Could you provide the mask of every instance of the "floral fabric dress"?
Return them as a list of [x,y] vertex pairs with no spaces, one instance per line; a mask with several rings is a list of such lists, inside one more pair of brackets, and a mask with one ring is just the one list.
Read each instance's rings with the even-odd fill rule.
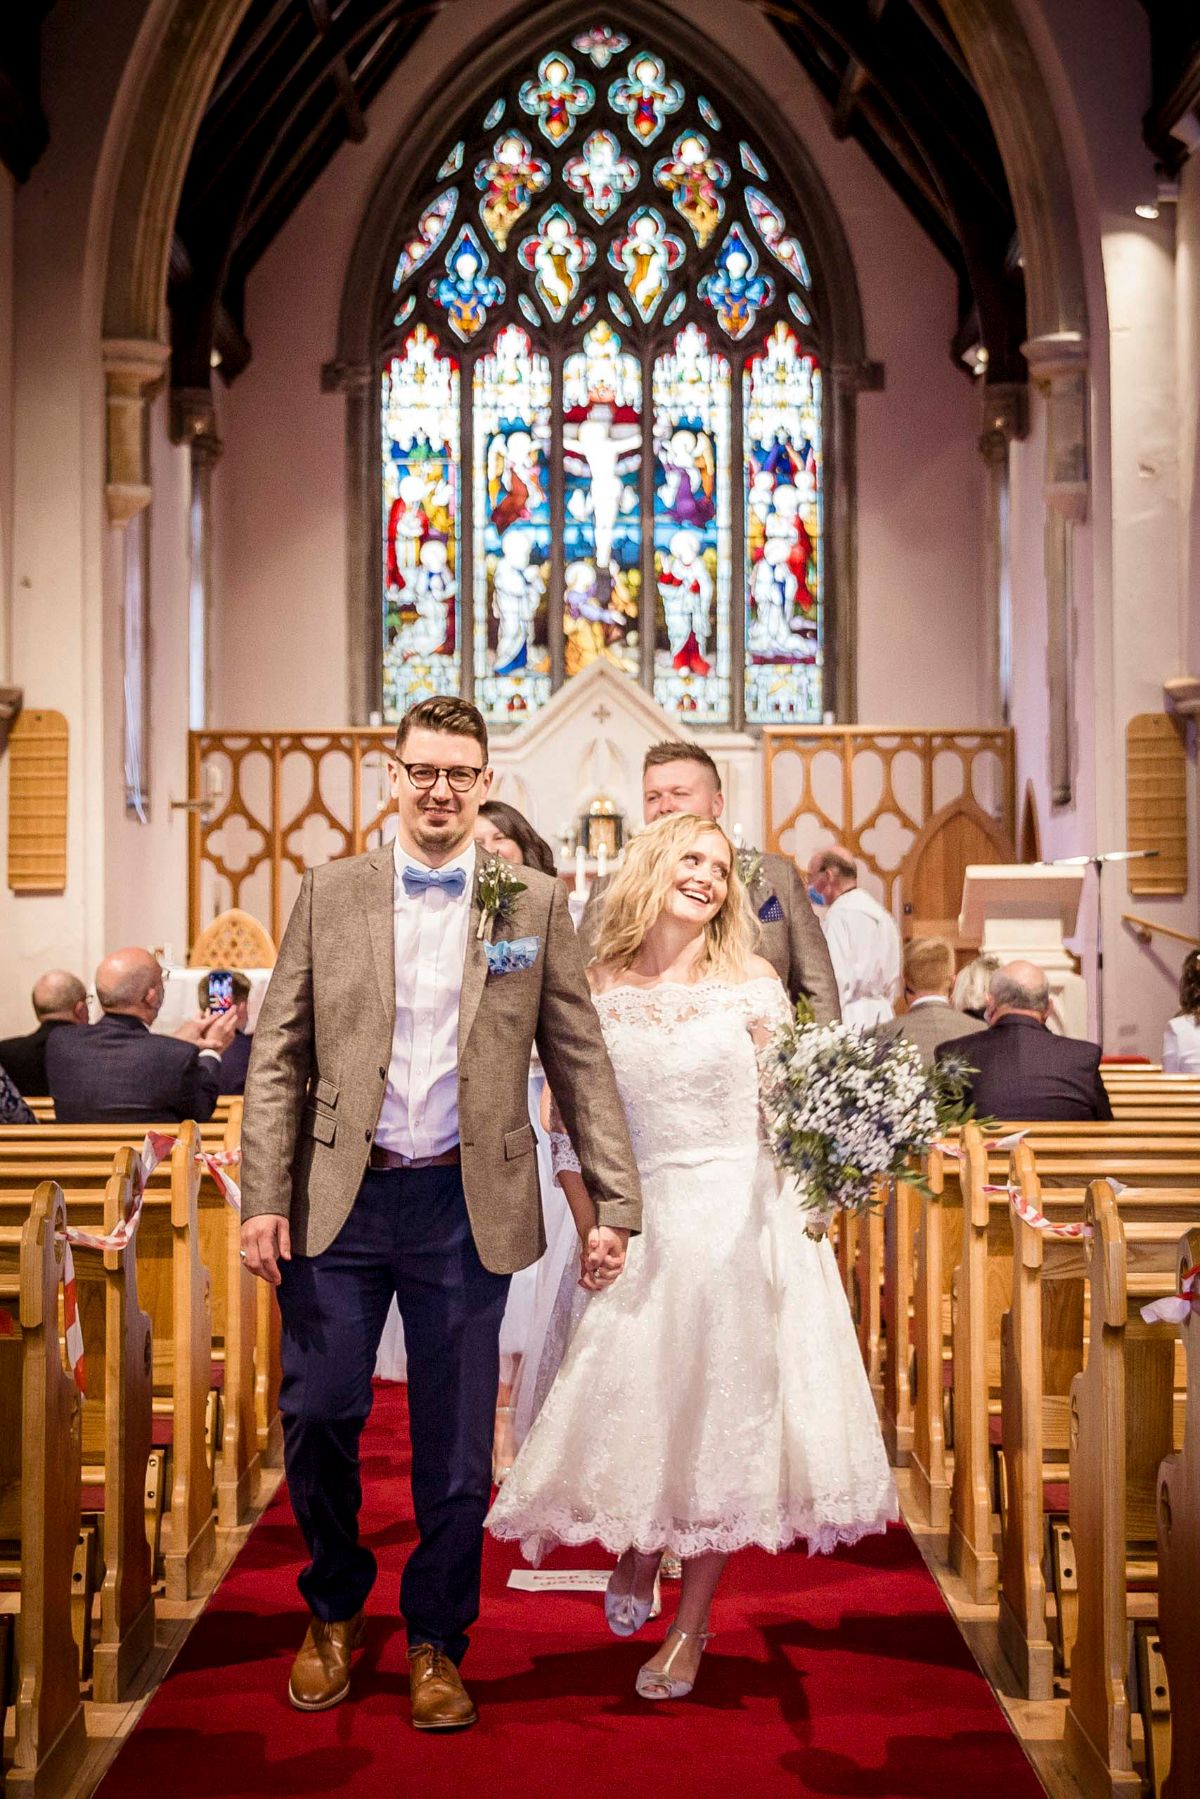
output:
[[[836,1262],[828,1243],[809,1240],[795,1193],[778,1175],[761,1132],[753,1026],[774,1029],[791,1015],[779,982],[763,976],[737,986],[717,981],[608,989],[595,1000],[623,1099],[643,1188],[643,1231],[630,1240],[625,1270],[612,1287],[587,1299],[551,1387],[487,1520],[494,1535],[520,1540],[526,1559],[536,1560],[555,1545],[598,1541],[612,1551],[669,1549],[684,1557],[756,1544],[779,1551],[799,1537],[816,1553],[882,1530],[897,1515],[893,1485]],[[565,1139],[555,1138],[556,1167],[579,1167]]]

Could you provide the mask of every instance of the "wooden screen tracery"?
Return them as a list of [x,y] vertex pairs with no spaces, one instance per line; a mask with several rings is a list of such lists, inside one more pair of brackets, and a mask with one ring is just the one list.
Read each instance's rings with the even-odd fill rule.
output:
[[908,895],[903,892],[902,869],[910,850],[937,815],[962,800],[972,801],[1011,843],[1015,834],[1014,736],[1009,728],[986,731],[888,731],[837,727],[779,728],[763,732],[766,848],[793,856],[802,867],[815,849],[837,842],[858,858],[865,869],[864,884],[901,920]]

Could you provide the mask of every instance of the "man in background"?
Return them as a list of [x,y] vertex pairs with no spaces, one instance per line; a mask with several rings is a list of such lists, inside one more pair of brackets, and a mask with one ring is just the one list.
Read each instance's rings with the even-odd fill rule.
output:
[[824,922],[826,942],[837,981],[843,1023],[869,1030],[893,1018],[901,972],[901,943],[895,919],[869,894],[859,887],[856,860],[843,848],[834,847],[815,852],[808,865],[809,896]]
[[32,1033],[0,1041],[0,1065],[23,1096],[42,1096],[47,1093],[46,1044],[52,1033],[64,1026],[86,1026],[88,1022],[87,994],[83,982],[68,971],[52,970],[39,977],[32,990],[32,1006],[39,1025]]
[[237,1030],[234,1012],[199,1017],[182,1025],[173,1036],[151,1033],[164,999],[165,973],[150,951],[128,947],[105,958],[96,970],[96,993],[104,1014],[98,1023],[55,1033],[48,1042],[46,1056],[48,1083],[58,1123],[207,1121],[214,1111],[219,1090],[220,1060]]
[[[239,1096],[244,1094],[245,1081],[253,1039],[248,1029],[248,1011],[251,988],[248,978],[239,971],[233,971],[231,976],[233,1004],[230,1010],[235,1022],[235,1033],[228,1047],[221,1056],[219,1074],[219,1095]],[[201,1014],[208,1014],[211,1009],[209,976],[205,975],[198,984],[198,1001]]]
[[[760,932],[758,950],[776,969],[794,1004],[803,995],[808,1001],[819,1024],[839,1019],[838,989],[826,944],[793,863],[785,856],[741,850],[739,862]],[[643,770],[643,819],[646,824],[666,815],[687,813],[716,822],[725,808],[719,772],[711,756],[698,745],[670,740],[652,746],[645,755]],[[591,960],[598,934],[607,880],[594,882],[578,929],[585,961]]]
[[943,1042],[962,1039],[987,1029],[984,1021],[969,1017],[954,1008],[949,997],[955,974],[953,948],[943,938],[912,939],[905,947],[903,955],[903,974],[907,1008],[904,1014],[879,1026],[878,1035],[887,1040],[905,1039],[915,1044],[926,1067],[933,1066],[936,1051]]
[[1047,1027],[1051,999],[1045,971],[1027,961],[1016,961],[1000,967],[990,978],[987,1014],[989,1028],[985,1033],[946,1041],[935,1054],[938,1061],[952,1055],[967,1062],[976,1071],[966,1096],[980,1116],[1013,1121],[1112,1120],[1112,1109],[1099,1072],[1101,1050],[1098,1044],[1054,1035]]

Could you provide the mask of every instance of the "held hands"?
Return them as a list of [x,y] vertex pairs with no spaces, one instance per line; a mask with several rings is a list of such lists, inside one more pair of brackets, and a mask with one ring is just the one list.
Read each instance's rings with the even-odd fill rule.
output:
[[282,1280],[278,1262],[291,1260],[289,1223],[285,1216],[273,1214],[262,1214],[242,1222],[240,1231],[241,1253],[246,1270],[277,1288]]
[[612,1285],[623,1269],[629,1233],[626,1229],[595,1225],[588,1232],[581,1257],[581,1273],[579,1285],[589,1292],[599,1292]]

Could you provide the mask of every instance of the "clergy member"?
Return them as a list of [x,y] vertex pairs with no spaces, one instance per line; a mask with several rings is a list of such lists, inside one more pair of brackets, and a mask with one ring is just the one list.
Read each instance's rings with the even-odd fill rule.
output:
[[857,863],[845,849],[834,847],[815,852],[808,865],[809,896],[821,910],[826,940],[837,981],[843,1023],[869,1029],[892,1018],[901,972],[900,934],[892,917],[873,897],[858,887]]

